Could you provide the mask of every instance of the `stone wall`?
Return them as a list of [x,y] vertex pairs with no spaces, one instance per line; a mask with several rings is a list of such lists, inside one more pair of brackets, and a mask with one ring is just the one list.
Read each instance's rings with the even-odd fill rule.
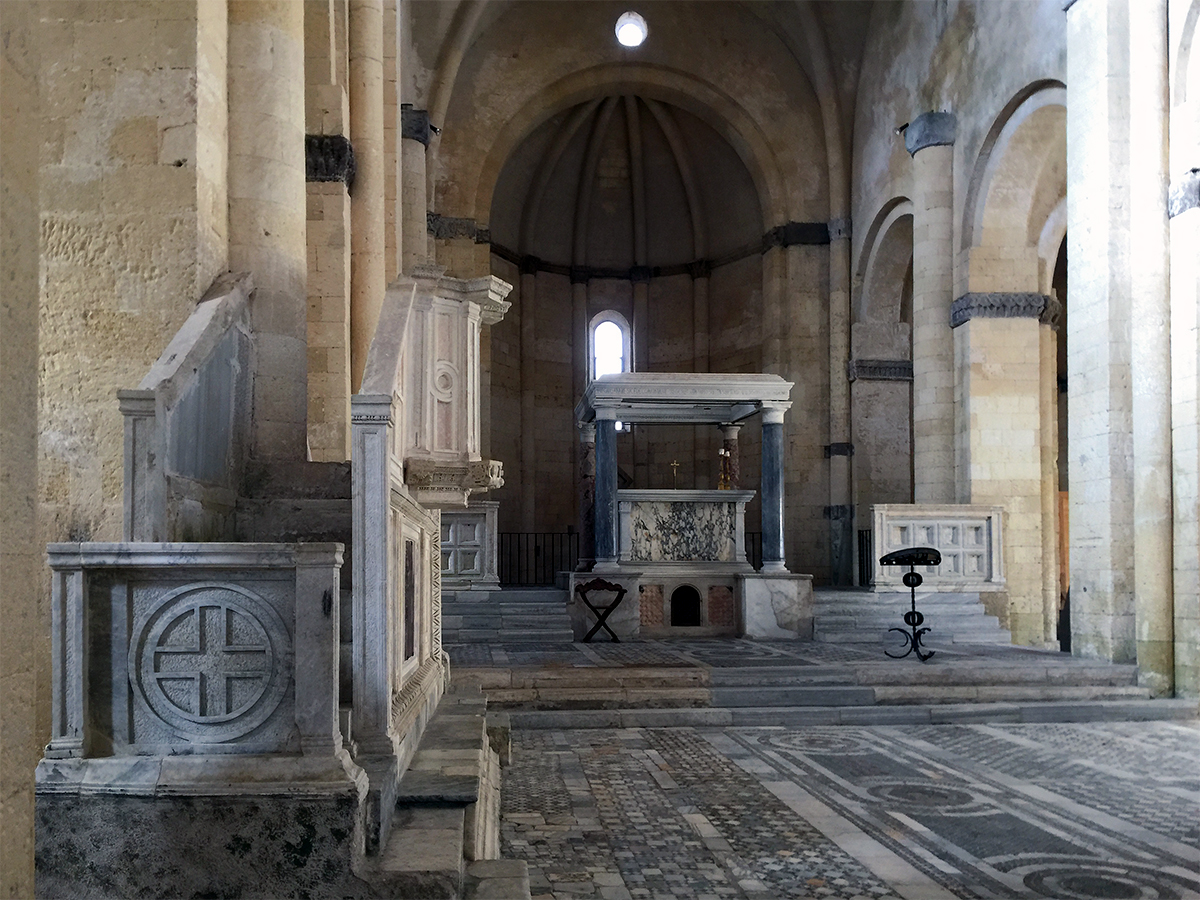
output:
[[41,553],[31,536],[36,534],[38,319],[38,67],[36,6],[18,3],[0,5],[0,120],[0,157],[5,161],[0,173],[0,314],[0,491],[4,496],[5,514],[0,520],[0,692],[0,897],[27,897],[33,894],[33,770],[42,736],[48,729],[49,714],[40,701],[46,694],[49,649],[40,607]]

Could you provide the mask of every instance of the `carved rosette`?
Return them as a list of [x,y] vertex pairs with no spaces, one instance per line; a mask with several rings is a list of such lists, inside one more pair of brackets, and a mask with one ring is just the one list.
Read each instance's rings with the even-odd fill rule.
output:
[[244,736],[267,721],[279,706],[291,685],[292,650],[289,632],[281,617],[265,599],[240,585],[202,581],[172,591],[135,623],[129,656],[129,677],[138,701],[167,729],[191,743],[221,743]]

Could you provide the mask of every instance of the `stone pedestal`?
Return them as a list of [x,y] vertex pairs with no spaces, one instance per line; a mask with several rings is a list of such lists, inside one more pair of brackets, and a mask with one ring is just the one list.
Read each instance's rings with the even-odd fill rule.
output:
[[742,637],[772,639],[811,640],[813,635],[813,603],[812,576],[796,574],[737,575],[737,587],[741,602]]
[[337,544],[131,543],[51,544],[48,551],[53,575],[52,624],[54,643],[51,740],[37,769],[37,895],[94,897],[234,895],[293,896],[303,891],[346,897],[362,892],[352,865],[364,852],[363,813],[368,778],[345,751],[339,720],[339,576],[343,547]]

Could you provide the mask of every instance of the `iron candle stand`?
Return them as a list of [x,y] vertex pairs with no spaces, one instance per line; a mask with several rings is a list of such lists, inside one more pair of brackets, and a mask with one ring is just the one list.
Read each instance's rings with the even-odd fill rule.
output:
[[903,653],[893,654],[885,648],[885,655],[895,659],[901,659],[914,652],[923,663],[934,655],[934,651],[922,652],[921,645],[923,635],[931,631],[930,627],[923,627],[924,617],[916,608],[915,599],[915,590],[923,581],[922,574],[915,572],[915,566],[920,565],[926,566],[939,565],[941,561],[940,552],[934,548],[918,547],[893,551],[880,559],[880,565],[909,565],[909,571],[903,575],[903,583],[910,588],[911,609],[902,616],[909,631],[895,626],[888,631],[900,633],[907,648]]

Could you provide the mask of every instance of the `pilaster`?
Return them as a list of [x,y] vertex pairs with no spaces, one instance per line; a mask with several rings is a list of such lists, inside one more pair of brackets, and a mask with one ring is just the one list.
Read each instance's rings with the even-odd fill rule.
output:
[[959,415],[956,435],[958,503],[1004,506],[1004,553],[1008,561],[1008,626],[1016,643],[1040,647],[1053,638],[1053,630],[1048,632],[1043,597],[1043,497],[1041,384],[1042,372],[1041,319],[1048,308],[1053,313],[1055,301],[1041,294],[1018,292],[966,293],[952,304],[950,322],[953,328]]

